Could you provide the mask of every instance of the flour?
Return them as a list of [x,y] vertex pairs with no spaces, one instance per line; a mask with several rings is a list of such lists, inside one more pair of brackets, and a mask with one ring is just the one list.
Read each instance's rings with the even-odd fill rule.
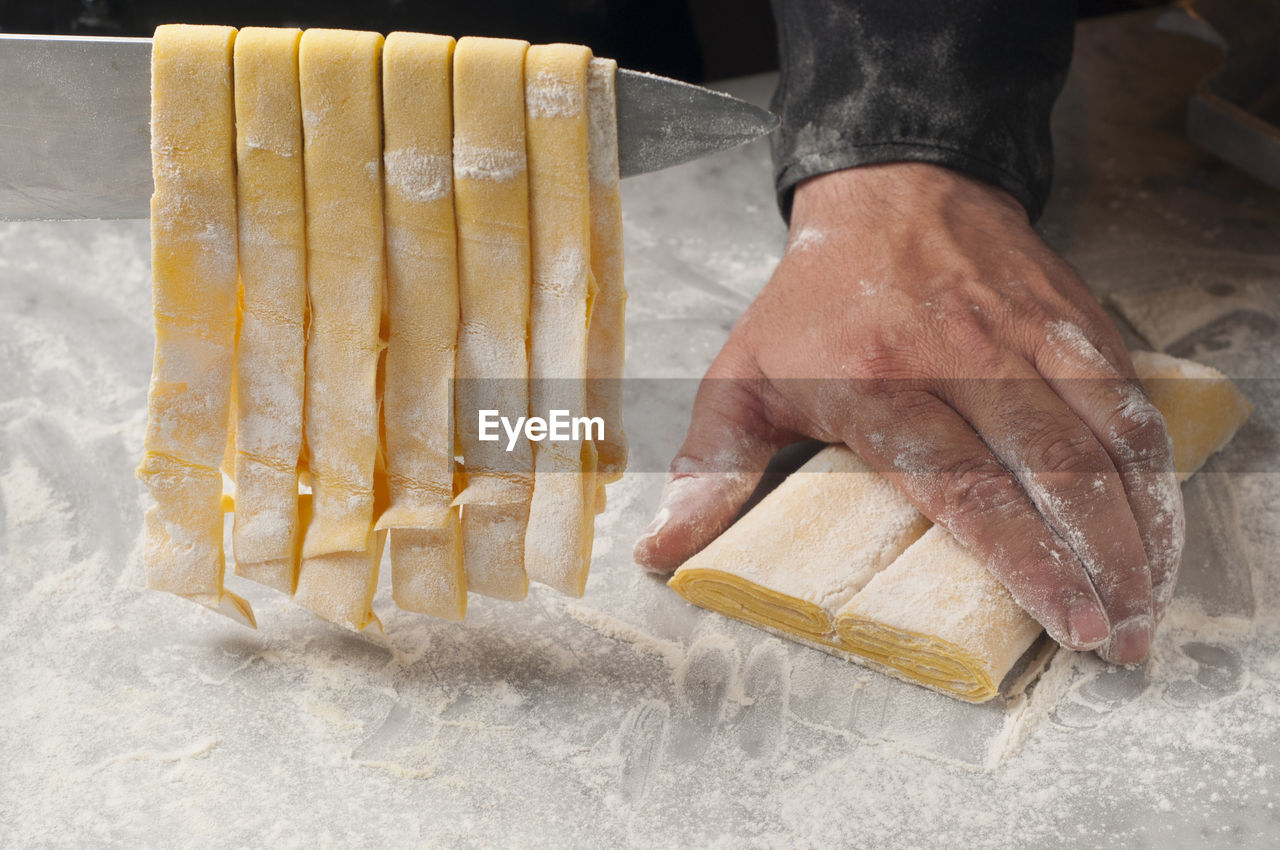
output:
[[413,147],[384,151],[383,158],[386,183],[400,192],[408,199],[417,203],[426,203],[450,197],[453,191],[453,171],[451,157],[431,154]]
[[526,158],[525,151],[483,147],[464,144],[455,138],[455,146],[453,152],[453,167],[455,179],[472,179],[502,182],[513,180],[526,171]]

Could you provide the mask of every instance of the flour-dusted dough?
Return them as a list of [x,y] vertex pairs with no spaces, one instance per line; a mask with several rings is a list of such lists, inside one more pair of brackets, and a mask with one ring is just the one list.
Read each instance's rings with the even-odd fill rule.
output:
[[298,465],[302,446],[305,340],[307,300],[301,109],[298,76],[299,29],[246,28],[237,35],[234,52],[234,73],[240,273],[243,306],[236,355],[236,426],[234,546],[236,573],[290,594],[295,588],[300,527],[298,512]]
[[[605,424],[604,438],[595,442],[598,455],[597,480],[602,495],[604,484],[619,480],[626,466],[628,450],[622,419],[622,378],[625,355],[625,312],[627,297],[623,272],[623,250],[615,87],[616,61],[594,57],[588,66],[587,91],[591,225],[591,268],[596,287],[591,308],[587,364],[587,409],[590,416],[603,418]],[[603,510],[603,498],[599,498],[598,509]]]
[[834,618],[838,609],[927,530],[929,523],[897,488],[845,447],[827,446],[765,498],[755,508],[677,570],[669,584],[693,603],[748,622],[762,622],[782,632],[817,641],[834,642]]
[[137,473],[157,502],[145,516],[145,558],[148,587],[182,595],[252,626],[255,620],[247,602],[223,588],[224,570],[221,466],[227,442],[237,314],[237,256],[234,115],[232,92],[232,55],[236,32],[233,28],[172,25],[157,28],[152,51],[152,157],[155,188],[151,203],[153,302],[156,338],[144,456]]
[[[593,283],[591,272],[591,216],[588,168],[587,102],[587,69],[591,56],[588,48],[571,45],[530,46],[525,61],[525,103],[528,158],[529,210],[532,280],[530,332],[530,409],[534,415],[547,417],[552,410],[567,411],[570,417],[583,417],[587,411],[586,374],[588,331]],[[542,441],[534,446],[535,477],[525,544],[525,567],[529,577],[573,597],[582,596],[589,568],[594,526],[596,450],[590,434],[578,433],[566,441]]]
[[1226,376],[1209,366],[1155,352],[1139,351],[1132,354],[1134,366],[1152,402],[1164,415],[1173,444],[1179,480],[1186,480],[1211,456],[1227,444],[1252,412],[1252,404]]
[[[1002,680],[1042,630],[1017,604],[999,581],[940,527],[933,527],[849,599],[834,615],[835,634],[799,634],[804,642],[958,698],[978,703],[995,696]],[[1138,351],[1132,356],[1138,373],[1169,428],[1180,470],[1194,470],[1229,441],[1251,410],[1248,400],[1219,372],[1191,362]],[[694,577],[687,573],[698,556],[676,572],[671,585],[693,602],[778,632],[797,634],[797,629],[778,626],[789,618],[808,623],[814,607],[810,602],[792,611],[757,614],[766,605],[758,600],[777,600],[776,591],[760,582],[760,566],[738,566],[744,555],[734,550],[732,556],[715,560],[716,582],[725,588],[715,594],[690,595]],[[839,526],[815,513],[791,519],[820,527],[812,538],[777,537],[778,521],[760,513],[775,494],[771,494],[720,539],[744,524],[749,529],[738,536],[752,538],[779,563],[814,563],[835,582],[850,573],[843,551],[860,549],[863,539],[832,531]],[[818,491],[831,485],[820,479],[801,482],[791,497],[797,504],[816,503]],[[817,457],[832,453],[853,458],[846,448],[830,447]],[[797,478],[793,474],[775,493]]]
[[893,674],[975,703],[995,696],[1002,679],[1043,630],[1015,602],[1003,585],[943,528],[935,525],[846,604],[835,618],[841,646]]
[[458,240],[460,327],[456,367],[455,404],[458,445],[466,466],[466,485],[455,501],[462,507],[463,554],[468,589],[489,596],[517,601],[527,596],[528,580],[524,565],[524,543],[532,486],[532,452],[523,439],[508,453],[505,440],[479,440],[478,410],[496,410],[513,420],[528,415],[527,336],[531,286],[524,92],[524,60],[528,43],[509,39],[462,38],[454,53],[454,198]]
[[[370,530],[365,546],[356,551],[346,551],[301,558],[294,601],[324,620],[359,632],[372,624],[381,629],[381,622],[373,612],[372,603],[377,587],[378,571],[388,532]],[[304,522],[310,519],[313,501],[308,493],[299,498],[299,512]]]
[[305,530],[303,554],[306,559],[335,552],[366,551],[374,517],[374,469],[379,446],[377,375],[383,342],[380,336],[385,271],[383,218],[380,68],[381,34],[310,28],[301,38],[299,72],[303,122],[308,295],[311,313],[306,355],[305,431],[313,496],[313,515]]
[[392,32],[383,49],[384,204],[388,273],[388,340],[383,401],[389,505],[376,524],[388,530],[394,602],[402,609],[458,620],[465,618],[466,590],[458,509],[454,504],[454,455],[452,425],[452,390],[458,330],[457,255],[453,199],[451,85],[454,39],[444,36]]

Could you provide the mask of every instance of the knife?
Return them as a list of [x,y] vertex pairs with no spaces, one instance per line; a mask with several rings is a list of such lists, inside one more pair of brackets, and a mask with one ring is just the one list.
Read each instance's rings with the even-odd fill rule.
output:
[[[0,220],[146,219],[153,187],[149,151],[151,39],[0,34]],[[779,123],[773,114],[728,95],[667,78],[623,69],[616,77],[621,175],[630,176],[658,170],[742,144],[774,129]]]

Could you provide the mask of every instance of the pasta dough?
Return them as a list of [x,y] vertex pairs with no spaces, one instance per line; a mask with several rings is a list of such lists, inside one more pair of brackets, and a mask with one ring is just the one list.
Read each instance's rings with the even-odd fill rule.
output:
[[152,158],[155,189],[151,203],[153,298],[156,339],[144,456],[137,473],[156,501],[145,517],[145,558],[148,587],[184,596],[252,626],[255,622],[248,602],[223,588],[224,570],[221,466],[227,443],[237,315],[237,259],[234,124],[232,93],[232,53],[236,33],[232,28],[173,25],[158,27],[153,44]]
[[[529,47],[525,59],[530,235],[532,279],[530,333],[530,410],[545,418],[553,408],[579,413],[587,410],[586,371],[589,314],[593,283],[590,272],[591,234],[586,103],[589,50],[572,44]],[[537,443],[534,453],[534,481],[525,545],[525,567],[529,577],[576,598],[582,596],[589,568],[594,526],[596,449],[589,435],[578,434],[565,441]]]
[[[341,30],[249,29],[240,35],[226,27],[161,27],[156,38],[154,241],[157,345],[146,453],[139,473],[158,501],[147,520],[149,582],[254,624],[247,603],[223,589],[222,512],[233,512],[237,573],[284,591],[320,617],[357,630],[379,622],[372,609],[382,551],[390,550],[393,595],[399,607],[452,619],[464,618],[469,590],[509,600],[526,595],[529,573],[566,593],[581,595],[589,566],[595,513],[603,503],[592,435],[540,445],[536,473],[531,443],[479,440],[477,411],[491,408],[515,420],[529,415],[531,397],[542,410],[617,418],[619,396],[591,396],[586,376],[621,374],[622,289],[614,66],[571,44],[530,48],[521,41],[396,33],[389,37]],[[598,274],[608,291],[602,338],[590,331]],[[610,424],[611,481],[626,460],[620,429]],[[221,492],[224,472],[236,481],[236,497]]]
[[313,515],[305,530],[303,557],[366,550],[374,516],[374,469],[379,445],[377,375],[383,344],[381,336],[384,278],[381,112],[379,73],[382,37],[374,33],[310,29],[301,38],[299,69],[303,121],[308,294],[311,312],[306,355],[305,431],[313,496]]
[[[859,581],[866,568],[849,568],[849,554],[862,552],[867,538],[850,533],[840,521],[863,511],[865,502],[840,504],[836,521],[822,515],[833,475],[804,478],[784,493],[790,482],[831,462],[832,456],[855,458],[847,448],[829,447],[808,463],[720,538],[745,525],[730,541],[754,540],[779,564],[804,564],[814,573],[827,575],[822,584],[857,588],[834,615],[833,631],[817,634],[822,622],[811,597],[801,597],[798,615],[777,589],[784,585],[794,591],[795,582],[751,548],[740,544],[713,549],[714,543],[675,572],[670,584],[692,602],[782,633],[800,635],[807,643],[958,698],[978,702],[994,697],[1003,678],[1042,631],[1038,624],[1019,608],[999,581],[940,527],[930,529],[899,556]],[[1226,377],[1206,366],[1139,351],[1132,357],[1139,375],[1169,427],[1180,469],[1192,470],[1229,441],[1252,408]],[[798,525],[816,527],[812,534],[790,539],[785,554],[776,553],[777,528],[793,529]],[[797,506],[783,524],[779,501]],[[806,630],[795,628],[795,621],[810,624]],[[709,593],[699,585],[713,583]]]
[[821,642],[832,642],[836,611],[928,529],[929,522],[896,487],[865,464],[856,454],[840,446],[825,448],[760,502],[755,508],[677,570],[669,584],[694,603],[748,622],[762,621],[782,632]]
[[501,442],[479,440],[478,410],[491,408],[511,417],[528,415],[527,335],[530,305],[530,259],[524,93],[524,62],[527,42],[506,39],[462,38],[454,53],[454,198],[458,237],[458,288],[460,315],[455,391],[456,425],[459,448],[466,465],[466,485],[455,501],[462,507],[463,556],[468,590],[507,600],[524,599],[529,581],[524,566],[524,541],[532,489],[532,455],[528,442],[521,441],[508,453]]
[[627,464],[628,446],[623,430],[621,381],[625,356],[625,311],[627,299],[623,271],[622,231],[615,87],[616,61],[594,57],[587,67],[587,118],[591,229],[591,271],[596,286],[591,303],[587,363],[587,410],[589,416],[602,418],[605,426],[603,438],[595,441],[598,458],[597,473],[598,501],[597,510],[603,510],[604,485],[620,479]]
[[233,539],[237,573],[291,595],[296,581],[299,524],[298,507],[298,466],[302,445],[305,339],[307,305],[305,219],[301,200],[303,196],[302,133],[298,75],[299,29],[245,28],[235,39],[234,59],[239,265],[243,304],[236,356],[235,513]]
[[458,509],[454,504],[452,389],[458,329],[457,257],[453,199],[451,83],[454,40],[444,36],[392,33],[384,45],[382,66],[385,188],[384,207],[387,248],[388,335],[383,410],[390,505],[377,522],[378,529],[388,529],[394,600],[400,608],[452,619],[465,618],[466,590]]
[[1252,412],[1252,404],[1227,377],[1211,367],[1157,352],[1141,351],[1132,354],[1134,366],[1153,403],[1164,415],[1174,448],[1175,464],[1180,480],[1185,480],[1198,470],[1208,458],[1226,445]]
[[877,575],[838,612],[835,623],[840,645],[878,668],[969,701],[982,701],[995,696],[1002,680],[1043,629],[1015,603],[1004,586],[942,527],[934,525],[886,569]]

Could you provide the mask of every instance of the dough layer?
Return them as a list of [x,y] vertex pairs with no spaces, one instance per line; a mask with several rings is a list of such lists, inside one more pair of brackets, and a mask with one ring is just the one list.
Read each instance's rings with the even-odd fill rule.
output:
[[454,445],[451,413],[459,318],[456,233],[454,214],[452,151],[452,37],[392,32],[384,46],[382,67],[385,189],[384,210],[387,244],[388,339],[383,406],[389,508],[380,515],[376,528],[389,530],[393,597],[399,608],[457,620],[465,618],[466,588],[458,507],[454,506]]
[[466,460],[466,485],[455,501],[462,509],[463,558],[468,590],[502,599],[519,600],[527,596],[528,578],[524,566],[524,540],[532,488],[532,453],[527,441],[520,441],[511,453],[504,450],[504,441],[480,441],[477,411],[491,408],[510,418],[529,415],[527,342],[531,286],[524,92],[526,41],[467,37],[459,41],[454,52],[454,199],[458,238],[458,287],[460,318],[455,387],[455,422],[459,450]]
[[[592,55],[586,47],[570,45],[541,45],[528,48],[525,61],[525,103],[528,150],[529,214],[532,277],[530,332],[530,411],[546,418],[552,410],[563,410],[580,417],[587,409],[587,345],[593,283],[591,272],[591,215],[588,169],[587,101],[587,68]],[[583,594],[589,568],[594,528],[596,448],[589,434],[562,442],[542,441],[534,446],[534,482],[524,549],[525,568],[530,578],[576,598]]]
[[384,343],[381,334],[385,272],[382,183],[381,97],[379,76],[382,35],[342,30],[309,29],[301,37],[299,72],[303,122],[308,293],[311,313],[306,355],[305,431],[313,496],[313,515],[304,533],[303,558],[365,549],[374,517],[374,469],[379,446],[377,374]]
[[238,295],[234,111],[232,95],[232,53],[236,32],[232,28],[167,25],[156,29],[152,57],[152,158],[155,189],[151,203],[153,302],[156,338],[144,455],[137,473],[156,501],[144,516],[147,587],[176,593],[253,626],[254,618],[248,602],[224,589],[222,465],[228,441]]
[[237,573],[291,595],[296,581],[298,539],[301,533],[298,512],[298,467],[302,446],[307,305],[301,109],[298,76],[299,29],[245,28],[236,37],[234,55],[239,251],[242,306],[236,356],[236,425],[234,475],[236,488],[233,541]]

